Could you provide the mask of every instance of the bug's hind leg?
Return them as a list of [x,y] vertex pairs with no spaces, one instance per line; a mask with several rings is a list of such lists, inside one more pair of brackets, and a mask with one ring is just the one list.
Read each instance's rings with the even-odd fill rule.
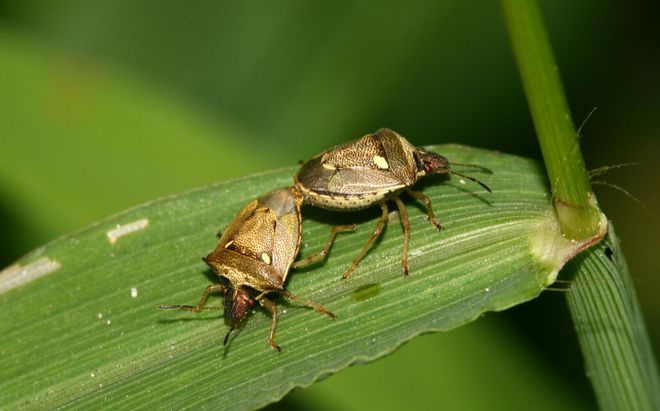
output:
[[303,259],[297,261],[292,264],[292,268],[297,268],[304,267],[322,260],[326,258],[331,247],[335,239],[337,232],[348,230],[354,230],[356,225],[345,225],[343,226],[334,226],[331,231],[331,233],[323,249]]
[[407,193],[417,200],[424,204],[425,208],[426,208],[429,221],[439,230],[443,228],[437,221],[432,208],[431,201],[427,196],[420,192],[414,191],[408,188]]
[[206,303],[208,296],[211,292],[224,292],[226,288],[223,284],[218,283],[209,285],[205,290],[197,306],[181,305],[161,305],[157,308],[164,309],[174,309],[190,311],[195,312],[199,312],[203,310],[215,310],[222,309],[222,307],[204,307]]
[[403,251],[402,258],[402,266],[404,271],[404,275],[407,276],[409,275],[409,271],[408,256],[410,236],[410,227],[407,210],[405,205],[400,198],[397,196],[393,198],[393,200],[397,206],[399,213],[400,220],[403,227],[404,233]]
[[387,221],[388,215],[388,208],[386,202],[382,201],[380,205],[382,211],[382,215],[373,232],[371,236],[367,242],[363,247],[358,255],[355,257],[350,266],[342,276],[343,279],[347,279],[350,275],[357,267],[359,263],[366,254],[375,240],[379,237]]

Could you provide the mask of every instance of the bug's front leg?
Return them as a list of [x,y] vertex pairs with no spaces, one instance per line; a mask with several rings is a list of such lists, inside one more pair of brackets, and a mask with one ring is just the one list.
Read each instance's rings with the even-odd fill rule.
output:
[[218,283],[209,285],[205,290],[197,306],[183,305],[161,305],[157,308],[164,309],[176,309],[190,311],[197,313],[203,310],[218,310],[223,308],[221,307],[204,307],[210,293],[218,291],[224,293],[226,288],[223,284]]
[[442,227],[437,221],[432,208],[431,201],[428,196],[420,192],[414,191],[410,189],[407,189],[408,194],[409,194],[414,198],[419,201],[423,203],[427,211],[428,219],[439,231]]
[[278,316],[278,309],[276,304],[264,297],[261,298],[257,297],[260,304],[269,310],[272,314],[272,320],[268,340],[268,344],[279,353],[281,350],[280,346],[275,342],[275,334]]

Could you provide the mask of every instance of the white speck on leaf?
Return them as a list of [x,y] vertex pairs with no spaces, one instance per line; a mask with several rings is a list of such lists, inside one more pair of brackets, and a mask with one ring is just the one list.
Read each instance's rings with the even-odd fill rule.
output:
[[115,244],[119,238],[128,234],[141,230],[145,228],[149,225],[149,220],[145,218],[139,220],[125,224],[117,224],[115,228],[111,230],[109,230],[106,234],[111,244]]
[[37,279],[53,272],[61,268],[61,264],[56,260],[46,257],[42,257],[24,266],[17,264],[12,265],[0,272],[0,294],[16,288],[33,280]]
[[138,294],[138,289],[136,287],[132,287],[130,293],[132,298],[137,298]]

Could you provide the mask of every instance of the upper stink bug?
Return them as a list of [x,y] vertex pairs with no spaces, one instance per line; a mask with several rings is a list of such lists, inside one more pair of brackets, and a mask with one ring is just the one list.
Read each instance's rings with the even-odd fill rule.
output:
[[355,228],[352,226],[337,226],[333,228],[324,249],[304,259],[294,262],[300,248],[302,228],[300,208],[303,202],[302,196],[295,187],[276,189],[250,202],[237,214],[221,236],[217,248],[203,259],[217,275],[227,278],[229,285],[220,283],[208,285],[197,306],[179,305],[160,305],[160,309],[176,309],[200,312],[204,307],[210,292],[220,292],[224,294],[224,315],[231,327],[225,338],[226,345],[230,331],[242,324],[250,308],[254,306],[256,301],[272,313],[272,320],[268,342],[275,350],[280,351],[280,347],[275,343],[275,332],[278,314],[277,305],[265,297],[271,291],[310,307],[334,319],[334,314],[318,304],[298,297],[287,291],[283,286],[290,268],[303,266],[324,259],[338,231]]
[[[388,215],[387,201],[392,200],[396,204],[404,231],[404,238],[402,264],[405,275],[409,273],[408,256],[410,229],[406,207],[399,197],[404,190],[425,205],[430,222],[439,229],[441,228],[434,215],[430,199],[422,193],[409,189],[423,176],[430,174],[454,174],[476,182],[489,192],[490,188],[483,183],[473,178],[453,171],[450,163],[445,157],[412,145],[404,137],[389,129],[383,128],[375,133],[366,135],[359,139],[333,148],[316,156],[303,165],[294,178],[295,186],[304,194],[306,203],[323,208],[342,211],[352,211],[367,208],[377,204],[381,207],[382,215],[372,235],[343,275],[346,279],[355,268],[382,231]],[[488,172],[491,170],[475,165],[453,163],[457,165],[476,167]]]

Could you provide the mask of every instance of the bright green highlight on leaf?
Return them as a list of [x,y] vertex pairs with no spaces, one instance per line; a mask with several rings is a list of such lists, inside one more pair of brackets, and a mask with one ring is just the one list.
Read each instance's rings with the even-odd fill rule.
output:
[[[403,278],[401,267],[402,232],[396,218],[391,218],[382,240],[371,250],[347,282],[339,278],[372,230],[379,210],[356,213],[333,213],[304,208],[303,256],[318,250],[325,241],[332,223],[360,222],[357,232],[339,236],[326,263],[291,275],[286,285],[291,292],[324,305],[338,315],[335,321],[298,305],[277,298],[283,309],[276,338],[284,351],[278,355],[266,343],[270,319],[265,310],[256,309],[243,330],[234,334],[227,349],[221,343],[228,328],[217,311],[198,314],[157,310],[159,304],[195,304],[207,284],[217,280],[200,259],[215,247],[217,230],[225,227],[246,202],[276,187],[291,184],[295,167],[237,180],[159,200],[125,212],[40,248],[0,274],[0,286],[39,267],[51,267],[31,281],[21,282],[0,294],[0,311],[13,321],[0,323],[0,403],[13,407],[52,408],[59,405],[124,409],[139,407],[190,407],[255,408],[276,400],[296,386],[304,386],[354,363],[370,361],[386,355],[411,338],[424,332],[448,330],[477,318],[485,312],[505,309],[535,297],[554,280],[563,263],[585,245],[562,238],[542,169],[533,161],[500,153],[452,145],[432,147],[455,162],[477,163],[495,171],[492,175],[469,171],[494,189],[491,195],[470,181],[442,176],[428,179],[418,187],[432,199],[436,215],[446,229],[438,231],[426,220],[424,210],[408,200],[411,223],[410,277]],[[371,284],[380,284],[380,292],[363,292]],[[220,306],[223,300],[213,297],[209,305]]]

